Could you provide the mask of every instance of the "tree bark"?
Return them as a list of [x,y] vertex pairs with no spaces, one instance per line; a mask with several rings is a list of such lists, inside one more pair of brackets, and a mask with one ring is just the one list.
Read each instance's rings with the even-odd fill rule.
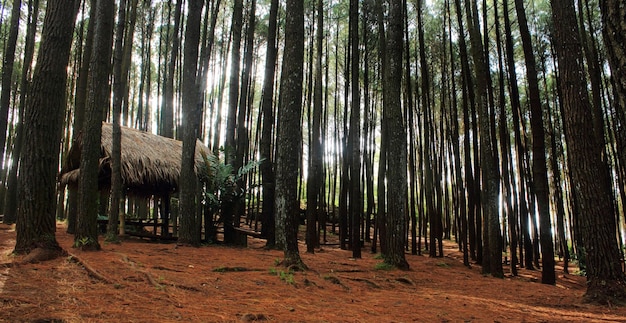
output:
[[122,194],[121,159],[121,133],[120,122],[123,93],[125,89],[122,72],[123,40],[126,21],[125,15],[126,11],[126,0],[120,0],[118,11],[118,19],[116,27],[116,37],[114,46],[113,61],[113,90],[112,127],[112,146],[111,167],[112,171],[111,176],[111,191],[108,223],[107,230],[107,240],[112,241],[116,241],[118,237],[120,205]]
[[275,244],[275,237],[274,230],[275,226],[274,205],[275,177],[274,177],[272,149],[272,134],[274,126],[273,101],[274,84],[275,76],[276,54],[277,50],[276,45],[277,14],[278,12],[278,0],[272,0],[270,7],[269,25],[268,29],[265,70],[262,101],[262,128],[260,148],[260,155],[261,161],[260,168],[262,179],[263,190],[262,205],[262,234],[267,240],[267,246],[272,248]]
[[593,134],[597,130],[587,121],[592,119],[591,112],[591,104],[587,95],[583,74],[581,45],[576,23],[576,14],[572,0],[553,1],[551,3],[554,28],[554,39],[561,80],[560,84],[564,111],[564,125],[567,132],[567,144],[571,167],[572,186],[579,210],[579,221],[587,267],[587,291],[584,298],[588,301],[606,304],[622,303],[626,298],[626,284],[620,261],[620,253],[615,234],[616,230],[614,202],[609,181],[608,169],[602,159],[604,148],[596,146]]
[[19,29],[19,24],[21,9],[21,0],[13,0],[10,22],[7,42],[3,54],[3,60],[1,84],[0,103],[0,152],[4,152],[7,136],[6,136],[8,121],[8,115],[11,96],[12,83],[13,79],[13,69],[15,58],[16,45]]
[[283,247],[284,255],[283,265],[287,267],[306,268],[300,257],[297,242],[299,204],[297,198],[298,158],[300,151],[302,134],[301,129],[302,89],[304,54],[304,13],[303,2],[299,0],[287,0],[286,8],[284,57],[282,66],[280,103],[278,121],[276,168],[276,194],[275,198],[277,234],[276,238]]
[[[163,99],[165,103],[161,112],[159,132],[163,137],[174,138],[174,86],[175,70],[178,58],[180,39],[180,27],[182,6],[183,0],[177,0],[173,19],[174,24],[171,32],[169,31],[170,25],[167,26],[168,33],[166,37],[167,42],[171,44],[171,51],[169,55],[169,62],[167,62],[165,77],[166,77]],[[169,39],[171,33],[171,43]]]
[[407,212],[406,208],[407,196],[407,180],[406,176],[407,154],[406,148],[407,146],[406,131],[403,118],[401,103],[401,87],[403,40],[403,10],[400,0],[389,3],[388,27],[386,41],[385,70],[383,88],[383,112],[387,121],[388,140],[389,144],[387,155],[388,174],[388,191],[387,202],[389,206],[386,221],[386,251],[383,255],[385,263],[404,270],[409,270],[409,265],[404,256],[404,248],[406,244]]
[[19,167],[24,139],[23,128],[24,113],[26,100],[26,94],[29,90],[29,81],[30,67],[32,63],[34,52],[35,38],[37,22],[39,14],[39,0],[29,1],[28,25],[26,32],[23,66],[20,78],[20,95],[18,113],[20,122],[17,125],[12,154],[12,166],[8,175],[3,222],[6,224],[15,223],[17,208],[17,192],[18,180],[17,175]]
[[195,162],[195,151],[202,105],[200,100],[198,85],[196,76],[198,63],[200,37],[201,17],[204,0],[189,0],[185,37],[183,64],[183,144],[179,185],[180,192],[179,197],[180,220],[179,243],[195,246],[199,245],[201,237],[199,228],[200,224],[196,216],[198,181],[194,168]]
[[[100,250],[98,239],[97,223],[98,209],[98,179],[103,115],[110,105],[110,89],[109,78],[111,70],[111,61],[114,13],[115,5],[109,1],[103,0],[96,0],[96,16],[90,19],[96,19],[94,33],[94,45],[90,63],[92,70],[89,76],[88,97],[82,136],[82,142],[79,185],[79,211],[75,237],[74,246],[86,250]],[[108,202],[100,201],[101,205]]]
[[554,254],[554,249],[551,232],[552,228],[550,217],[549,185],[547,175],[547,167],[545,147],[545,135],[542,106],[539,89],[539,82],[537,76],[535,56],[534,55],[524,7],[522,0],[515,0],[515,5],[518,19],[526,66],[526,74],[528,82],[528,90],[531,115],[531,121],[533,158],[533,162],[532,166],[534,189],[538,207],[540,226],[540,238],[542,258],[542,283],[547,284],[555,284],[556,280]]
[[20,181],[18,185],[19,204],[17,216],[15,253],[27,253],[36,248],[61,250],[55,238],[56,182],[62,125],[62,121],[66,104],[65,100],[67,72],[73,29],[77,11],[76,1],[58,0],[49,0],[47,5],[37,63],[34,71],[32,84],[28,93],[24,119],[24,136],[30,139],[24,142],[24,154],[20,163]]

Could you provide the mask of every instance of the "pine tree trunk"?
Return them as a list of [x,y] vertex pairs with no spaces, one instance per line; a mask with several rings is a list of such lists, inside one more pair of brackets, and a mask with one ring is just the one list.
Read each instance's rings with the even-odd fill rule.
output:
[[278,4],[278,0],[272,0],[270,7],[269,25],[268,29],[265,72],[263,85],[262,108],[262,128],[260,148],[260,155],[261,161],[260,168],[262,179],[263,194],[262,201],[262,234],[267,240],[267,247],[274,247],[276,241],[274,231],[275,226],[274,205],[275,177],[274,177],[272,149],[272,131],[274,127],[273,98],[275,74],[276,54],[276,37]]
[[118,237],[120,205],[122,194],[121,159],[121,133],[120,122],[123,93],[125,89],[122,72],[123,50],[123,39],[126,21],[126,0],[121,0],[119,4],[118,13],[118,19],[116,27],[116,37],[114,46],[113,61],[113,80],[112,141],[111,172],[111,190],[108,225],[107,228],[107,240],[112,241],[116,241]]
[[199,52],[198,51],[200,38],[201,15],[204,2],[203,0],[189,0],[187,22],[185,32],[185,41],[183,63],[183,142],[180,177],[179,182],[179,215],[180,219],[179,242],[196,246],[200,244],[201,237],[200,230],[200,223],[196,214],[197,200],[196,196],[199,188],[199,184],[194,170],[196,142],[198,137],[198,130],[202,104],[200,100],[198,85],[196,77]]
[[[166,63],[165,83],[163,99],[165,103],[161,112],[161,117],[159,130],[159,134],[165,137],[174,138],[174,86],[175,68],[177,64],[180,40],[179,38],[182,6],[183,0],[177,0],[173,19],[173,30],[169,31],[170,24],[167,25],[166,43],[171,43],[171,50],[169,54],[169,62]],[[171,0],[167,3],[171,6]],[[170,39],[170,33],[172,38]]]
[[0,104],[0,152],[4,152],[6,141],[9,107],[11,98],[11,94],[13,75],[13,69],[15,58],[16,45],[18,36],[20,15],[21,11],[21,0],[13,0],[7,43],[3,53],[3,59],[1,83]]
[[[82,144],[80,165],[79,192],[79,212],[76,230],[74,246],[86,250],[99,250],[97,225],[98,207],[98,179],[102,126],[102,121],[105,110],[109,107],[110,86],[109,81],[111,61],[113,26],[115,4],[104,0],[98,0],[96,4],[96,12],[95,21],[93,54],[90,59],[91,70],[89,78],[88,97],[82,136]],[[109,202],[100,201],[101,204]]]
[[307,182],[307,207],[306,211],[307,225],[306,241],[307,247],[307,252],[313,253],[315,247],[319,245],[318,231],[316,226],[320,213],[320,205],[322,204],[321,185],[324,179],[322,167],[323,167],[321,127],[323,103],[322,73],[322,65],[324,25],[324,9],[322,0],[318,0],[316,5],[317,17],[316,36],[315,71],[313,101],[313,116],[310,143],[310,158]]
[[297,199],[298,159],[300,152],[302,134],[300,125],[302,104],[302,89],[304,54],[304,13],[303,2],[299,0],[287,0],[285,23],[285,47],[281,78],[281,95],[278,120],[278,131],[276,141],[277,148],[276,165],[276,195],[275,199],[276,215],[276,238],[278,243],[283,246],[284,256],[283,265],[287,267],[306,268],[300,257],[297,242],[299,204]]
[[24,142],[24,152],[20,165],[20,182],[18,186],[19,205],[17,216],[15,253],[27,253],[36,248],[55,250],[60,249],[55,237],[56,183],[63,113],[66,107],[65,96],[68,63],[74,24],[78,7],[76,1],[58,0],[49,0],[47,4],[37,62],[33,75],[33,80],[26,99],[24,119],[24,136],[30,139]]
[[537,77],[536,64],[524,8],[522,0],[515,0],[516,11],[517,13],[525,59],[531,115],[531,120],[533,161],[532,168],[534,189],[538,206],[540,226],[540,238],[542,258],[542,283],[547,284],[555,284],[556,280],[554,254],[554,249],[551,232],[552,228],[550,217],[549,184],[548,185],[545,145],[545,136],[542,107],[539,89],[539,82]]
[[349,158],[349,179],[350,187],[349,191],[350,237],[353,258],[361,258],[360,225],[362,214],[363,204],[361,194],[361,161],[360,144],[361,138],[360,113],[360,79],[359,75],[360,71],[359,38],[359,6],[357,0],[350,0],[350,29],[351,83],[350,125],[348,150]]
[[29,2],[28,23],[26,33],[23,66],[20,78],[20,95],[18,113],[20,122],[17,124],[16,135],[12,152],[12,166],[8,175],[3,222],[6,224],[15,223],[17,215],[17,189],[18,183],[17,172],[19,168],[19,162],[21,158],[23,144],[24,140],[23,127],[24,114],[26,99],[26,94],[29,90],[29,75],[34,53],[36,26],[39,14],[39,0],[34,0]]
[[626,298],[626,284],[620,261],[620,253],[615,236],[616,226],[614,212],[614,204],[609,179],[608,169],[602,159],[603,148],[598,146],[590,135],[597,131],[587,120],[591,120],[591,106],[584,82],[580,39],[576,24],[576,14],[572,0],[563,1],[551,1],[555,46],[561,80],[560,84],[564,111],[564,126],[568,133],[567,144],[571,167],[572,184],[578,208],[581,232],[587,267],[587,291],[584,299],[592,302],[613,304],[623,302]]
[[407,198],[407,180],[406,176],[407,154],[406,130],[404,124],[401,103],[401,97],[403,37],[403,9],[399,0],[389,4],[388,28],[386,40],[385,69],[383,88],[383,109],[387,125],[389,147],[387,152],[388,178],[388,190],[387,201],[389,206],[386,218],[386,252],[382,255],[386,263],[404,270],[409,270],[409,265],[405,258],[404,249],[406,244],[407,214],[406,206]]

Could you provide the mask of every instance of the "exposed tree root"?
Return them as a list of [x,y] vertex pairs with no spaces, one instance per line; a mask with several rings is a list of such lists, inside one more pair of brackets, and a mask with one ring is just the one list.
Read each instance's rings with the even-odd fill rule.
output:
[[381,287],[375,283],[367,279],[361,278],[343,277],[341,277],[354,281],[362,282],[364,283],[370,287],[377,289],[380,289]]
[[164,286],[155,281],[151,274],[145,271],[143,271],[136,269],[136,271],[137,271],[145,276],[150,283],[151,284],[156,288],[159,289],[164,289]]
[[35,248],[28,253],[21,261],[22,264],[35,263],[56,259],[56,258],[67,255],[66,251],[60,248],[52,248],[54,249],[46,248]]
[[69,260],[76,263],[80,265],[87,271],[90,276],[105,283],[109,284],[113,284],[113,282],[108,278],[101,274],[96,270],[83,261],[78,257],[77,256],[70,253],[68,261]]

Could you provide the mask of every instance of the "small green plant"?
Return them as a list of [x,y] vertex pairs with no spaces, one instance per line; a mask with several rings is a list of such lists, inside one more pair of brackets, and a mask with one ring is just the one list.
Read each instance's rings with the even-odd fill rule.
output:
[[437,266],[445,268],[449,268],[450,266],[445,262],[440,262],[436,264]]
[[292,285],[295,283],[293,272],[289,271],[288,272],[280,271],[279,278],[289,284]]
[[291,285],[293,285],[295,282],[292,269],[286,272],[282,270],[278,270],[274,268],[270,268],[269,272],[272,275],[278,276],[280,280],[281,280]]
[[383,260],[383,255],[380,253],[379,253],[375,255],[374,258],[375,259],[379,260]]
[[221,266],[211,270],[214,272],[218,272],[222,273],[229,272],[240,272],[246,271],[250,270],[244,267],[229,267]]
[[375,267],[376,270],[390,270],[394,269],[394,266],[385,262],[381,262],[376,264]]
[[274,265],[276,266],[280,265],[281,261],[281,260],[280,258],[276,258],[274,261]]
[[76,248],[84,248],[90,246],[97,245],[97,240],[94,239],[90,237],[83,237],[75,241],[73,246]]

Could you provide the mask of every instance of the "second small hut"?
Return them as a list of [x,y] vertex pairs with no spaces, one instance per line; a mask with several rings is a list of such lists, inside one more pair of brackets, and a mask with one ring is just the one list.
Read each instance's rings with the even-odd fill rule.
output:
[[[125,217],[128,223],[134,223],[136,227],[141,227],[133,234],[157,236],[157,228],[161,228],[160,238],[171,238],[170,218],[173,219],[172,231],[175,236],[177,230],[176,207],[170,207],[171,196],[177,193],[181,166],[182,142],[177,140],[126,127],[121,127],[121,173],[123,189],[123,195],[127,197]],[[107,201],[111,185],[112,127],[111,123],[103,123],[102,128],[101,147],[99,167],[99,186],[101,201]],[[77,190],[80,171],[80,163],[82,147],[82,136],[80,133],[75,140],[66,157],[60,173],[60,180],[61,188],[67,186],[69,190]],[[200,178],[209,176],[205,157],[212,155],[211,151],[198,140],[195,149],[195,167],[196,173]],[[106,209],[108,203],[100,203],[100,216],[107,214]],[[76,212],[76,208],[70,198],[67,213]],[[154,227],[151,234],[143,227]]]

